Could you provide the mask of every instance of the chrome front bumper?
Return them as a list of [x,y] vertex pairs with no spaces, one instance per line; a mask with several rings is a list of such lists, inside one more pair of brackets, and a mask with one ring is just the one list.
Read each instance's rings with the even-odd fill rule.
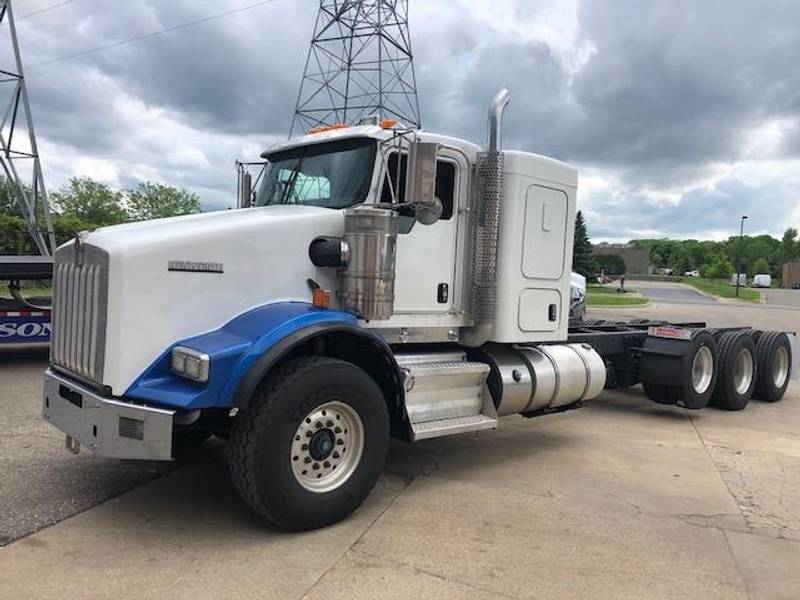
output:
[[79,447],[75,442],[90,448],[99,456],[128,459],[159,460],[172,460],[173,411],[137,405],[104,398],[92,390],[48,369],[44,376],[43,418],[68,435],[67,447],[74,451]]

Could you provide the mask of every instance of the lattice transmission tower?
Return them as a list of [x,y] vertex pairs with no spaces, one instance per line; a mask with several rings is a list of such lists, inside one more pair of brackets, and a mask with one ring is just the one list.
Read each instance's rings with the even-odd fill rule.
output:
[[410,127],[419,127],[421,123],[408,21],[408,0],[321,0],[319,10],[302,80],[290,133],[303,132],[314,127],[344,123],[353,124],[368,116],[396,119]]
[[16,198],[20,210],[27,223],[28,231],[40,254],[47,256],[52,255],[56,245],[49,205],[41,167],[31,111],[24,76],[11,0],[0,0],[0,107],[4,110],[0,124],[0,168]]

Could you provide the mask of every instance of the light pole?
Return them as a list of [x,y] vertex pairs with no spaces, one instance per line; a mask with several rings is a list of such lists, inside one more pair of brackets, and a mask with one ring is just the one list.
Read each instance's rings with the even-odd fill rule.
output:
[[741,218],[740,227],[740,233],[737,256],[736,275],[736,297],[739,298],[740,278],[741,264],[741,260],[743,237],[743,233],[744,221],[749,218],[744,214]]

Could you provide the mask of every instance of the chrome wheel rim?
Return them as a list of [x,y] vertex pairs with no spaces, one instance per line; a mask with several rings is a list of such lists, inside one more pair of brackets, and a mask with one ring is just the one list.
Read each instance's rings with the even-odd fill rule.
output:
[[747,393],[750,388],[754,373],[754,362],[753,357],[750,351],[746,349],[742,349],[737,356],[734,373],[734,386],[738,394],[743,395]]
[[789,371],[789,356],[787,350],[783,345],[777,349],[773,365],[773,379],[776,388],[782,388],[788,377]]
[[319,406],[303,418],[292,440],[290,459],[293,473],[299,484],[307,490],[317,493],[324,493],[332,491],[344,484],[352,475],[358,467],[364,449],[364,431],[363,424],[358,414],[351,406],[339,401],[332,401]]
[[713,376],[713,371],[714,367],[713,354],[708,346],[702,346],[697,352],[694,357],[692,367],[692,383],[694,391],[699,394],[705,393],[710,386]]

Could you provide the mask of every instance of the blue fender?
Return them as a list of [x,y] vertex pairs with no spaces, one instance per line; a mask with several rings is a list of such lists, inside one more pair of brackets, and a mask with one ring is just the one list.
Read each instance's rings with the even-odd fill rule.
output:
[[[355,316],[343,311],[319,309],[305,302],[280,302],[257,308],[236,317],[217,330],[180,341],[169,347],[125,392],[124,397],[170,407],[189,410],[204,408],[227,408],[241,404],[242,389],[247,387],[247,376],[265,369],[265,357],[275,356],[282,346],[290,346],[292,341],[301,339],[316,332],[334,329],[360,330]],[[207,383],[196,383],[171,373],[171,353],[174,346],[184,346],[209,355],[210,359],[209,379]]]

